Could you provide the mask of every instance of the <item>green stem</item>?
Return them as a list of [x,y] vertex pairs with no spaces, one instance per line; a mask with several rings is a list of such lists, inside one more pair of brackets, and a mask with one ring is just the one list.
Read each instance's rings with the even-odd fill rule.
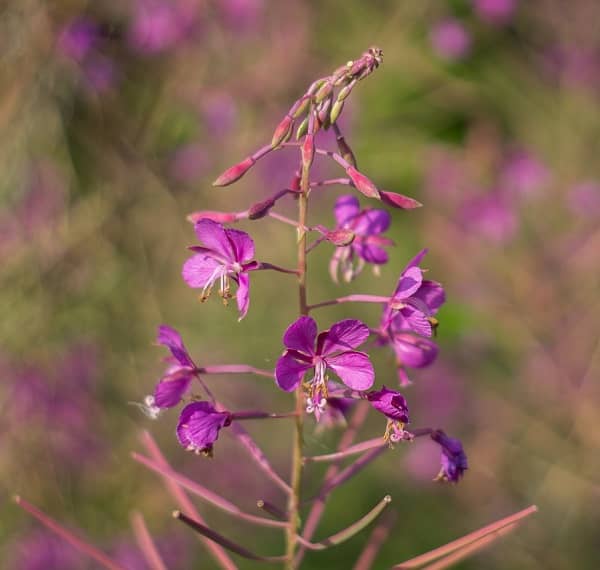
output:
[[[296,416],[294,430],[292,450],[292,467],[291,482],[292,492],[288,502],[289,524],[286,535],[286,569],[291,570],[295,569],[294,558],[297,546],[297,541],[299,522],[299,509],[303,460],[303,416],[304,400],[301,383],[297,388],[295,394],[295,404]],[[298,265],[297,269],[298,275],[299,311],[301,315],[308,315],[308,309],[306,287],[307,258],[306,253],[307,234],[305,230],[307,217],[309,182],[309,169],[302,168],[301,192],[299,196],[298,225],[299,230],[297,251]]]

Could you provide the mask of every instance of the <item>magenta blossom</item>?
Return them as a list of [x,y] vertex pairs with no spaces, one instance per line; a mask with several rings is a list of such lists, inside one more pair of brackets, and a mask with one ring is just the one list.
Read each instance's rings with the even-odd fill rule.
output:
[[240,320],[246,315],[249,305],[249,277],[248,272],[258,268],[259,264],[255,261],[251,261],[254,256],[254,243],[248,234],[242,231],[226,228],[220,223],[206,219],[201,219],[195,225],[195,231],[198,239],[206,245],[189,247],[197,253],[185,262],[182,272],[183,278],[191,288],[202,288],[201,301],[207,299],[215,282],[219,282],[220,289],[219,293],[226,304],[231,297],[230,290],[230,279],[234,280],[238,285],[236,297]]
[[390,390],[384,385],[380,391],[372,391],[367,394],[367,399],[370,403],[372,407],[387,417],[388,421],[384,439],[394,443],[404,439],[404,425],[409,423],[408,407],[407,402],[403,395],[396,391]]
[[334,208],[334,212],[337,223],[336,230],[344,230],[351,231],[354,235],[354,240],[348,245],[336,248],[329,267],[332,279],[337,282],[338,271],[341,265],[341,271],[344,281],[349,282],[355,278],[363,269],[365,262],[373,264],[375,268],[388,262],[388,255],[383,246],[393,245],[393,241],[380,235],[389,228],[391,218],[387,211],[380,209],[360,209],[360,204],[357,198],[351,195],[344,195],[337,199]]
[[277,385],[285,391],[292,391],[298,386],[308,371],[314,369],[314,375],[309,384],[307,399],[307,412],[314,412],[318,420],[327,403],[328,392],[327,385],[327,368],[331,369],[349,388],[360,391],[369,389],[374,381],[374,370],[367,354],[353,350],[366,341],[369,335],[369,328],[359,320],[348,319],[337,322],[329,330],[318,333],[316,322],[311,317],[302,316],[289,326],[282,340],[287,349],[277,362],[275,374]]
[[512,17],[516,9],[516,0],[473,0],[475,10],[480,17],[482,19],[493,24],[501,25],[507,23]]
[[436,24],[431,31],[430,36],[430,40],[435,52],[444,59],[453,61],[461,59],[468,55],[471,49],[471,38],[468,32],[460,21],[452,18],[449,18]]
[[436,430],[430,435],[431,439],[440,445],[442,450],[441,459],[441,469],[435,480],[440,481],[457,483],[463,475],[465,470],[468,469],[468,461],[461,442],[457,439],[449,437],[441,430]]
[[156,417],[161,409],[177,406],[189,388],[192,381],[196,374],[197,367],[188,352],[178,331],[166,325],[162,325],[158,327],[157,343],[165,346],[171,351],[171,357],[166,359],[169,364],[165,374],[158,383],[152,396],[148,397],[145,402],[149,415]]
[[178,439],[182,446],[188,450],[207,455],[212,455],[213,444],[218,439],[219,432],[222,428],[230,425],[232,420],[230,412],[218,412],[210,403],[203,401],[198,401],[191,403],[184,407],[180,415],[179,421],[176,430]]
[[441,285],[436,282],[423,279],[423,271],[418,265],[427,252],[425,248],[409,262],[401,274],[394,292],[388,304],[384,309],[382,320],[382,329],[388,329],[392,324],[397,331],[402,330],[413,331],[422,336],[431,337],[433,333],[433,328],[437,322],[434,316],[438,309],[445,301],[445,294]]

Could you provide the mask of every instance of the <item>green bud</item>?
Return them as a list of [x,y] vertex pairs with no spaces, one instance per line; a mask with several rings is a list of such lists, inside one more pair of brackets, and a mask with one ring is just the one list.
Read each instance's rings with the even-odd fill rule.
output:
[[333,90],[333,86],[331,83],[327,82],[319,89],[315,96],[315,100],[317,104],[322,102],[324,100],[331,94]]
[[305,135],[308,131],[308,123],[309,121],[307,116],[300,124],[297,129],[296,134],[296,140],[298,140]]
[[337,100],[334,104],[332,108],[331,112],[329,116],[330,117],[330,121],[332,124],[336,122],[343,109],[344,103],[344,101]]

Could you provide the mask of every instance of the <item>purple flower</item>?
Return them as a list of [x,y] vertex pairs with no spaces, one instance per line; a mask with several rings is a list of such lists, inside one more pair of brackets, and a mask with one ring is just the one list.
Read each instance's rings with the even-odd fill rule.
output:
[[430,36],[430,40],[434,49],[438,55],[447,60],[458,60],[463,58],[469,53],[471,46],[471,40],[470,36],[462,24],[457,20],[450,18],[436,24],[432,30]]
[[385,441],[396,442],[401,441],[404,437],[404,425],[409,423],[408,406],[406,400],[403,395],[396,391],[390,390],[384,385],[380,391],[372,391],[367,394],[367,399],[370,403],[372,407],[387,417],[388,419],[386,431],[384,437]]
[[277,362],[275,374],[277,385],[285,391],[291,391],[295,389],[308,371],[314,369],[314,375],[310,382],[307,398],[307,413],[314,412],[318,420],[326,405],[328,395],[327,380],[327,369],[333,370],[348,387],[355,390],[367,390],[372,386],[374,379],[374,370],[367,354],[353,350],[366,341],[369,335],[369,328],[359,320],[348,319],[337,322],[328,330],[317,335],[317,324],[311,317],[302,316],[289,326],[282,340],[287,349]]
[[500,178],[500,187],[511,195],[518,197],[527,197],[535,194],[550,180],[550,174],[548,168],[540,161],[535,157],[524,151],[519,151],[511,154],[503,167]]
[[238,285],[237,300],[240,321],[246,315],[249,305],[249,277],[248,272],[258,268],[258,262],[251,261],[254,256],[254,243],[248,234],[242,231],[231,229],[227,229],[219,223],[206,219],[202,219],[195,224],[195,232],[199,239],[205,246],[192,246],[190,249],[198,253],[185,262],[182,273],[184,279],[191,288],[202,288],[202,302],[208,297],[215,282],[219,282],[219,292],[225,304],[231,297],[229,280],[233,279]]
[[439,283],[423,279],[423,271],[418,265],[427,252],[425,248],[409,262],[401,274],[391,299],[384,309],[382,320],[382,328],[387,329],[393,322],[396,330],[410,330],[426,337],[431,337],[433,333],[433,327],[437,322],[433,316],[445,301],[445,292]]
[[571,188],[568,195],[568,204],[573,213],[579,216],[589,218],[600,216],[600,184],[595,181],[592,180],[580,183]]
[[345,397],[341,395],[346,389],[346,387],[330,380],[327,385],[329,397],[326,399],[327,404],[319,420],[318,430],[330,428],[338,426],[343,427],[347,426],[346,418],[350,411],[358,401],[357,399]]
[[336,230],[350,230],[355,236],[351,244],[336,249],[330,263],[330,274],[333,280],[337,282],[338,271],[341,265],[342,278],[348,283],[362,271],[365,262],[377,266],[387,263],[389,257],[383,246],[394,245],[391,240],[380,235],[388,229],[391,221],[389,213],[381,209],[360,209],[360,204],[357,198],[351,195],[344,195],[337,199],[334,208],[334,212],[337,223]]
[[99,37],[99,31],[98,27],[93,21],[82,18],[76,18],[64,26],[59,35],[57,46],[60,52],[65,56],[77,62],[81,63],[94,47],[98,41]]
[[507,23],[511,18],[516,8],[516,0],[474,0],[474,8],[478,15],[484,20],[493,24],[501,25]]
[[182,398],[187,391],[196,373],[197,368],[186,348],[178,331],[166,325],[161,325],[158,330],[157,343],[165,346],[171,351],[171,356],[167,360],[170,364],[166,372],[157,385],[153,394],[145,402],[149,415],[156,417],[161,409],[173,407],[179,404]]
[[430,435],[431,439],[440,445],[442,450],[441,459],[441,469],[435,480],[455,483],[459,481],[468,467],[468,461],[461,442],[457,439],[449,437],[441,430],[436,430]]
[[487,196],[482,196],[474,199],[466,203],[463,208],[462,215],[463,223],[470,229],[489,241],[497,243],[502,243],[510,240],[515,234],[518,228],[518,220],[515,211],[508,205],[506,200],[503,196],[496,192]]
[[218,412],[210,403],[203,401],[193,402],[184,407],[180,416],[176,431],[179,442],[188,450],[197,453],[202,453],[209,456],[212,455],[213,444],[217,440],[220,430],[224,427],[230,425],[232,420],[230,412]]

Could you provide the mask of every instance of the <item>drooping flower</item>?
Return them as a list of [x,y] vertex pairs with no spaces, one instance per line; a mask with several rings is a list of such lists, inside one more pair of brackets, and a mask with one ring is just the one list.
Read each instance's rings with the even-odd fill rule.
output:
[[351,231],[354,235],[354,240],[348,245],[337,247],[331,260],[329,268],[332,279],[337,282],[338,271],[340,270],[344,281],[348,282],[355,278],[363,269],[365,262],[373,264],[375,268],[388,262],[388,255],[383,246],[393,245],[393,241],[380,235],[389,228],[391,219],[389,214],[386,210],[378,209],[360,209],[360,204],[357,198],[351,195],[344,195],[337,199],[334,208],[334,212],[337,224],[336,230],[344,230]]
[[311,317],[302,316],[289,326],[284,335],[283,340],[286,350],[277,362],[275,374],[277,385],[285,391],[293,391],[302,380],[307,372],[314,369],[314,375],[308,384],[307,399],[307,412],[314,413],[318,420],[327,403],[328,391],[327,383],[328,379],[327,370],[331,369],[350,389],[361,391],[369,389],[374,382],[374,370],[367,354],[354,350],[366,341],[369,335],[369,328],[359,320],[348,319],[337,322],[329,330],[318,333],[316,322]]
[[367,399],[372,407],[384,415],[388,418],[384,439],[393,443],[395,443],[404,439],[404,426],[409,423],[408,407],[407,402],[403,395],[396,391],[388,389],[384,384],[381,390],[368,392]]
[[196,366],[189,354],[178,331],[166,325],[162,325],[158,327],[157,343],[166,346],[171,353],[171,357],[166,359],[169,365],[165,373],[158,383],[152,396],[144,400],[150,417],[156,417],[161,409],[177,406],[188,389],[196,373]]
[[232,419],[230,412],[218,412],[209,402],[203,401],[198,401],[191,403],[184,407],[181,413],[176,430],[178,439],[182,446],[191,451],[211,456],[214,443],[217,439],[221,429],[231,424]]
[[457,439],[449,437],[441,430],[436,430],[430,434],[430,438],[441,446],[441,470],[434,480],[438,481],[451,482],[455,483],[459,481],[468,467],[468,461],[461,442]]
[[185,262],[182,272],[183,278],[191,288],[202,288],[201,301],[207,299],[215,282],[219,281],[219,293],[225,304],[231,299],[230,288],[230,279],[234,280],[238,286],[236,297],[240,320],[246,315],[249,305],[249,277],[248,272],[258,268],[259,264],[255,261],[251,261],[254,256],[254,243],[248,234],[242,231],[226,228],[220,223],[206,219],[201,219],[195,225],[195,231],[198,239],[206,245],[190,247],[196,254]]
[[431,337],[433,333],[433,328],[437,322],[433,317],[445,300],[445,294],[441,285],[436,282],[423,279],[423,271],[418,265],[427,252],[426,248],[415,256],[407,265],[401,274],[394,292],[389,302],[384,309],[382,320],[382,329],[386,329],[393,325],[397,331],[404,330],[413,331],[422,336]]

